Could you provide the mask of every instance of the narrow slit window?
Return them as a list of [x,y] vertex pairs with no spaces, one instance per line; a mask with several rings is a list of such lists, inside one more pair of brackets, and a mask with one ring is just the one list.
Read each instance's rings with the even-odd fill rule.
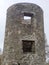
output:
[[22,40],[22,45],[23,53],[31,52],[35,53],[35,42],[33,41],[26,40]]

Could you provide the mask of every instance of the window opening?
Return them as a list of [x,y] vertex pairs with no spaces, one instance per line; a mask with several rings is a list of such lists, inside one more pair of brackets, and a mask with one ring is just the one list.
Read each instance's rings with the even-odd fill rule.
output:
[[23,40],[22,39],[22,44],[23,48],[22,46],[23,52],[23,53],[30,52],[36,53],[35,52],[35,41]]
[[23,24],[31,24],[32,15],[34,14],[30,13],[25,13],[24,11],[24,14],[23,21],[24,19]]

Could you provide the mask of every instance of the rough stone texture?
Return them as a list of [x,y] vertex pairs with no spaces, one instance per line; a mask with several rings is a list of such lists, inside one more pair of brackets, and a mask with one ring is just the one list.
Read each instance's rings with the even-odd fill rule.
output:
[[1,65],[1,57],[0,59],[0,65]]
[[[19,4],[15,4],[8,8],[7,13],[6,27],[5,36],[4,48],[3,55],[3,60],[1,61],[3,61],[2,65],[45,65],[45,45],[44,30],[43,17],[43,13],[42,9],[38,6],[34,4],[30,3],[17,3]],[[32,50],[32,52],[23,53],[23,47],[22,49],[23,44],[22,46],[22,40],[28,40],[36,42],[35,43],[35,52],[34,54]],[[26,13],[30,14],[31,18],[31,23],[30,24],[26,23],[25,25],[25,22],[23,18],[24,18],[24,13]],[[33,49],[33,46],[32,47]]]
[[2,53],[0,56],[0,65],[1,65],[2,61]]

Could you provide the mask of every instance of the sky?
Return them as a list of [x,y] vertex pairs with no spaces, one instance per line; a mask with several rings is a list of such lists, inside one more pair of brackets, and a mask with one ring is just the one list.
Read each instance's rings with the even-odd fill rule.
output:
[[49,44],[49,0],[23,0],[25,1],[21,0],[1,0],[0,3],[0,48],[3,49],[4,44],[5,32],[6,19],[6,15],[8,7],[9,7],[14,4],[22,2],[26,2],[33,3],[38,5],[42,8],[44,12],[44,17],[43,15],[44,19],[44,27],[45,35],[47,40],[47,44]]

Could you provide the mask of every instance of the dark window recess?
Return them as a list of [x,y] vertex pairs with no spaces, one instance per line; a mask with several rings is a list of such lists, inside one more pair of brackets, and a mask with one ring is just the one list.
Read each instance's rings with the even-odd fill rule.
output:
[[24,16],[28,16],[32,17],[34,15],[32,13],[24,12]]
[[20,65],[20,63],[16,64],[11,64],[14,65]]
[[23,24],[31,24],[31,19],[33,15],[32,13],[25,13],[24,11],[24,14],[23,21],[24,19]]
[[20,63],[17,64],[20,65]]
[[36,53],[35,52],[35,42],[33,41],[26,40],[22,40],[22,44],[23,48],[22,46],[23,52],[23,53],[30,52]]
[[11,64],[14,65],[18,65],[16,64]]

